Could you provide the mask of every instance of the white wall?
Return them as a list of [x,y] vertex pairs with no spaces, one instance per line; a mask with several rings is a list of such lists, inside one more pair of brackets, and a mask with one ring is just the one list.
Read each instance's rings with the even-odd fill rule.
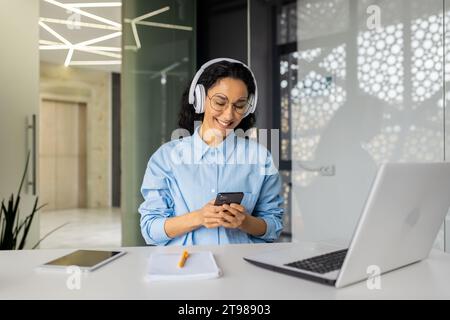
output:
[[[442,0],[359,0],[298,0],[298,79],[304,86],[297,91],[292,113],[293,173],[293,221],[294,239],[318,240],[330,240],[339,239],[348,243],[357,222],[378,166],[382,161],[401,162],[407,161],[422,162],[442,161],[444,157],[444,142],[442,101],[443,97],[442,17]],[[306,171],[301,167],[305,163],[317,165],[332,164],[336,165],[336,176],[326,177]],[[380,10],[381,26],[379,30],[369,30],[367,24],[369,5],[376,5]],[[437,241],[437,246],[443,248],[444,236],[442,232]],[[326,77],[332,77],[327,85]]]
[[[25,164],[27,151],[26,138],[26,117],[38,113],[39,78],[38,28],[39,6],[38,0],[0,0],[0,40],[2,44],[0,52],[0,199],[8,198],[11,193],[16,193]],[[33,245],[39,238],[39,217],[37,216],[30,232],[28,246]],[[29,213],[32,197],[25,194],[22,214]]]

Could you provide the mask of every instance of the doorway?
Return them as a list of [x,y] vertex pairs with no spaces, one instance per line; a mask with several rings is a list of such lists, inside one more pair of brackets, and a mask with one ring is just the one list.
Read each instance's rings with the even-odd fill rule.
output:
[[40,106],[39,163],[39,189],[42,202],[47,204],[42,211],[49,211],[79,208],[86,208],[86,202],[87,184],[86,171],[86,104],[84,103],[43,99]]

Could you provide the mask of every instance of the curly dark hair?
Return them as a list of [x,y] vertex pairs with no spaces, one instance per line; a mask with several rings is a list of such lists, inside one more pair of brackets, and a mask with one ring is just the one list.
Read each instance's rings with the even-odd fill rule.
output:
[[[247,88],[248,94],[255,94],[255,84],[250,71],[243,65],[239,63],[230,62],[225,60],[212,64],[206,68],[200,77],[197,83],[203,85],[206,93],[219,80],[228,77],[241,80],[246,84]],[[191,135],[194,133],[194,121],[203,121],[204,114],[196,114],[194,108],[188,101],[189,89],[189,85],[185,90],[182,96],[181,107],[179,114],[179,122],[178,120],[179,127],[189,131]],[[243,118],[239,124],[235,129],[242,129],[244,132],[253,127],[256,121],[256,117],[254,113],[251,113],[244,118]]]

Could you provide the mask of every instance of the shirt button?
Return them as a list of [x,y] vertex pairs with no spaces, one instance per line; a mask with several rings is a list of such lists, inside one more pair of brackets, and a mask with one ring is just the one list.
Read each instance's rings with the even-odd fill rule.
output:
[[211,192],[214,193],[215,193],[215,189],[211,189]]

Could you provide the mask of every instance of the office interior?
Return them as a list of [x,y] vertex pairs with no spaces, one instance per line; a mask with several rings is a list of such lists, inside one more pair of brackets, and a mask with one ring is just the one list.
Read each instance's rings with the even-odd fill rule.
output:
[[[36,196],[46,205],[34,218],[26,247],[53,248],[144,246],[137,209],[142,200],[140,187],[148,159],[157,148],[171,139],[171,133],[176,127],[181,94],[200,65],[213,58],[230,57],[247,63],[255,73],[259,89],[257,129],[279,129],[279,150],[273,154],[283,181],[284,229],[279,242],[314,241],[339,241],[345,244],[350,240],[378,167],[382,162],[446,162],[450,155],[450,127],[447,85],[450,70],[448,33],[443,32],[450,27],[450,0],[420,0],[151,0],[97,1],[45,0],[0,0],[0,34],[3,44],[0,53],[0,197],[6,199],[17,190],[29,153],[30,163],[22,198],[22,215],[29,211]],[[450,219],[449,215],[435,241],[435,249],[450,252]]]

